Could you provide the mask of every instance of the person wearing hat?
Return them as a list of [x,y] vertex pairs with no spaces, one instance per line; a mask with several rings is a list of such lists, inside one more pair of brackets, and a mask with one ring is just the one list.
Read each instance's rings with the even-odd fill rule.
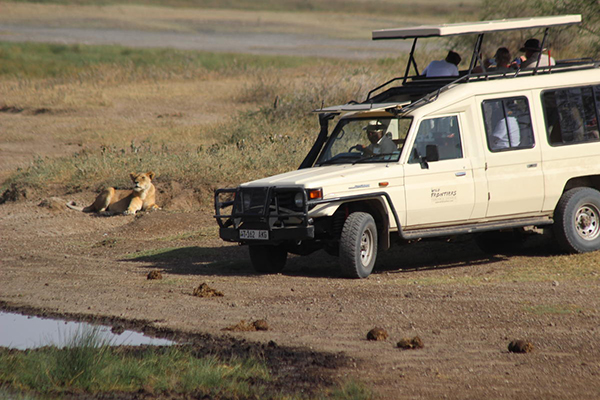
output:
[[390,154],[397,150],[397,147],[391,138],[385,135],[386,127],[379,121],[371,121],[365,128],[370,144],[366,147],[360,144],[356,146],[357,149],[367,155]]
[[461,58],[459,54],[453,51],[449,51],[448,54],[444,60],[437,60],[431,61],[427,67],[423,70],[421,75],[428,77],[459,76],[458,66],[461,62]]
[[[520,51],[525,53],[525,60],[522,61],[520,65],[520,69],[531,69],[536,68],[538,58],[540,54],[543,50],[538,39],[532,38],[526,41],[524,45],[520,50]],[[540,57],[539,67],[546,67],[555,65],[555,60],[547,54],[543,54],[541,58]]]

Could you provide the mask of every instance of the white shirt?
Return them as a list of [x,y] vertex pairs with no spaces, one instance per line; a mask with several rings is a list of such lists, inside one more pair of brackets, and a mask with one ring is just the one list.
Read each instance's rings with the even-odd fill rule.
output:
[[[510,117],[500,119],[496,125],[492,133],[492,139],[491,148],[494,150],[512,147],[518,147],[520,143],[520,131],[516,117],[508,116]],[[510,136],[510,142],[508,141]],[[508,133],[507,130],[507,125],[508,127]]]
[[[521,69],[533,69],[536,67],[539,54],[539,51],[531,55],[527,60],[523,61],[521,65]],[[548,54],[542,54],[539,65],[539,67],[544,67],[553,66],[556,64],[554,58],[548,56]]]
[[448,62],[444,60],[434,60],[422,71],[422,75],[429,77],[456,76],[460,75],[459,74],[458,67],[454,64]]

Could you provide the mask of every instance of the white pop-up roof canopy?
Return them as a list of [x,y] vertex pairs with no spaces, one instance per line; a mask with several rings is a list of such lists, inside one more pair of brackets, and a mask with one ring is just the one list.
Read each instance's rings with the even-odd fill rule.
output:
[[406,28],[397,28],[377,30],[372,32],[372,40],[391,39],[403,39],[429,37],[440,37],[470,34],[481,34],[491,32],[551,27],[556,26],[563,26],[581,23],[581,15],[563,15],[559,16],[553,16],[509,19],[463,23],[435,25],[428,25]]

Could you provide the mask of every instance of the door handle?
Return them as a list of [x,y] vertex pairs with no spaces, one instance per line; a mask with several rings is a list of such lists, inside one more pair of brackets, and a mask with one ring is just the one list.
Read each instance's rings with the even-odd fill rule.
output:
[[455,176],[459,177],[464,176],[466,176],[466,172],[462,171],[461,172],[457,172],[456,171]]
[[534,164],[527,164],[527,168],[533,168],[537,167],[537,163],[532,163]]

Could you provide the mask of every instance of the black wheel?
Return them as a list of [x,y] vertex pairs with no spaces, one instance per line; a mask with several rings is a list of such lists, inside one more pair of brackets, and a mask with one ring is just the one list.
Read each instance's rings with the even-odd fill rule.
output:
[[555,237],[560,247],[565,251],[572,253],[580,253],[594,251],[600,249],[600,192],[594,189],[588,188],[574,188],[564,193],[560,199],[554,214],[554,229]]
[[525,241],[526,240],[525,235],[521,229],[514,229],[509,231],[494,231],[481,233],[475,236],[475,241],[478,247],[484,252],[490,254],[503,254],[515,252],[522,248]]
[[284,246],[280,245],[276,246],[270,245],[249,245],[249,253],[252,264],[255,270],[260,273],[277,273],[282,271],[287,261],[287,252]]
[[365,278],[369,276],[372,271],[376,261],[378,237],[376,225],[373,218],[370,214],[362,212],[353,212],[346,220],[343,227],[340,239],[339,252],[341,271],[344,276],[352,278]]

